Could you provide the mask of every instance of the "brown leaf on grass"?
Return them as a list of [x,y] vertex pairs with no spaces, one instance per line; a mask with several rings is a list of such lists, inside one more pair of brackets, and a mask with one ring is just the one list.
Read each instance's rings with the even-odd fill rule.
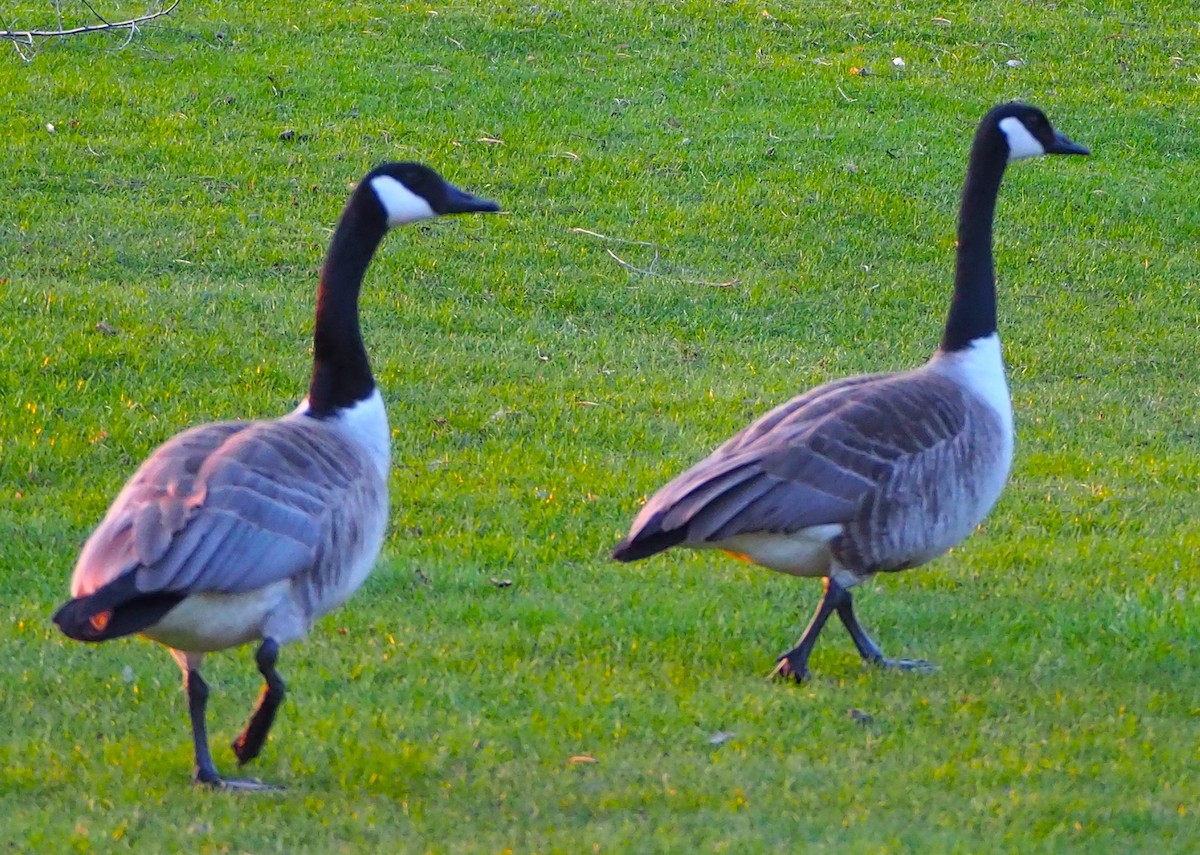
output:
[[599,763],[597,759],[589,755],[583,754],[585,755],[575,755],[570,757],[567,762],[568,765],[589,764]]

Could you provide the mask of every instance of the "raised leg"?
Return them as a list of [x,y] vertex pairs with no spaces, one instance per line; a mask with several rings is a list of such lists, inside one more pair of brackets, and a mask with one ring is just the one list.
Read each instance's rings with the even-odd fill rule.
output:
[[811,676],[807,664],[818,637],[828,619],[838,608],[841,596],[848,596],[848,592],[827,578],[825,593],[809,624],[795,646],[777,659],[777,664],[770,676],[793,677],[798,683]]
[[827,580],[827,591],[835,586],[841,593],[835,606],[838,616],[850,635],[863,660],[871,664],[904,670],[931,671],[937,669],[933,664],[924,660],[892,659],[885,657],[881,650],[860,625],[854,612],[852,594],[832,580]]
[[240,766],[258,757],[265,743],[279,707],[285,696],[286,686],[275,667],[279,652],[279,644],[272,638],[265,638],[257,651],[256,662],[265,682],[260,698],[244,730],[233,743],[232,747]]

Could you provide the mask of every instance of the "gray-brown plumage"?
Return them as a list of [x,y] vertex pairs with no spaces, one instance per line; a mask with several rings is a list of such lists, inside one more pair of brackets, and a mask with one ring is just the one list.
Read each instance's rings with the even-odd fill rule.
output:
[[275,667],[280,645],[302,638],[316,619],[344,602],[364,582],[380,550],[387,524],[390,433],[385,406],[373,380],[358,324],[358,297],[364,273],[384,234],[393,226],[444,214],[497,210],[497,206],[452,187],[426,166],[396,163],[373,169],[351,196],[334,233],[318,290],[312,377],[307,397],[295,411],[276,420],[206,424],[181,433],[156,450],[129,480],[83,548],[71,581],[72,598],[53,617],[68,637],[96,643],[137,633],[168,646],[183,670],[192,730],[198,784],[261,789],[260,783],[220,778],[208,747],[205,718],[208,689],[199,672],[204,654],[261,639],[256,661],[264,679],[264,691],[245,729],[232,746],[240,764],[261,752],[286,688]]
[[[85,596],[126,574],[132,574],[138,591],[163,593],[241,595],[263,590],[282,580],[290,583],[275,603],[262,607],[269,617],[269,634],[282,644],[304,636],[313,620],[339,605],[362,581],[381,544],[387,515],[386,458],[375,460],[361,443],[350,440],[335,421],[313,419],[299,413],[275,421],[216,423],[193,428],[160,447],[126,485],[82,551],[76,570],[76,597]],[[143,631],[158,641],[166,634],[193,636],[170,646],[188,650],[219,650],[258,637],[250,623],[231,627],[221,621],[183,626],[168,614],[168,619]]]
[[823,385],[769,412],[649,498],[613,557],[632,562],[674,546],[722,549],[783,573],[826,577],[826,595],[799,643],[780,658],[777,671],[803,679],[815,640],[830,615],[837,612],[865,660],[911,667],[928,663],[887,660],[857,622],[849,589],[879,572],[909,569],[933,559],[963,539],[981,522],[1000,495],[1011,465],[1013,446],[1012,412],[998,337],[991,239],[996,196],[1008,161],[1048,153],[1088,153],[1054,130],[1041,112],[1027,105],[1007,104],[993,109],[980,123],[973,146],[960,209],[958,254],[954,294],[941,346],[927,364],[908,372],[854,377]]
[[[796,532],[823,525],[840,524],[845,529],[828,543],[834,559],[867,574],[904,568],[915,557],[974,523],[972,509],[987,497],[973,495],[974,489],[1003,479],[1005,450],[1011,446],[1005,418],[953,380],[935,371],[923,370],[906,374],[864,377],[829,385],[780,406],[721,446],[711,456],[660,490],[643,509],[634,524],[641,543],[649,544],[655,530],[689,545],[723,545],[737,537]],[[812,570],[825,571],[802,562],[781,564],[774,569],[806,575]],[[936,474],[950,468],[965,476],[952,482],[939,481]],[[894,517],[914,513],[923,524],[913,529]],[[941,524],[941,532],[927,524],[930,520]]]

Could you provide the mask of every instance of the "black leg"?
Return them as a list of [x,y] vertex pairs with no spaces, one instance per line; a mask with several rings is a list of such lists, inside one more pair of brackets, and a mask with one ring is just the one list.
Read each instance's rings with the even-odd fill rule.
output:
[[260,698],[244,730],[233,743],[232,747],[240,765],[249,762],[258,756],[264,745],[280,704],[284,698],[286,690],[284,682],[275,668],[279,652],[278,642],[271,638],[266,638],[257,651],[256,662],[265,682]]
[[[932,664],[923,660],[891,659],[884,656],[881,650],[860,625],[854,612],[851,592],[837,585],[842,594],[836,607],[837,614],[850,635],[863,660],[871,664],[904,670],[920,670],[927,671],[936,669]],[[827,583],[832,587],[838,584],[831,580]]]
[[217,772],[208,743],[205,718],[209,688],[196,668],[188,668],[185,673],[185,690],[187,695],[189,714],[191,720],[195,759],[195,769],[194,782],[198,785],[231,790],[277,790],[281,788],[254,780],[224,779]]
[[879,647],[869,636],[861,626],[854,612],[852,595],[848,590],[842,589],[843,596],[837,607],[837,614],[850,635],[859,653],[865,661],[875,664],[882,663],[885,659]]
[[777,659],[777,664],[770,676],[790,676],[798,682],[808,678],[810,674],[807,663],[820,633],[830,616],[840,606],[840,598],[848,595],[846,591],[827,577],[825,593],[809,624],[795,646]]
[[209,689],[198,670],[190,669],[185,672],[184,680],[193,737],[195,762],[195,783],[212,786],[220,785],[221,780],[216,770],[208,743],[205,718]]

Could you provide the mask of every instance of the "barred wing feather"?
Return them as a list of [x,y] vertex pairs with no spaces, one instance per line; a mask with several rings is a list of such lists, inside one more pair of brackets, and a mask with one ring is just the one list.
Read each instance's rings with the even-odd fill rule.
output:
[[777,407],[718,448],[714,453],[663,487],[642,509],[625,544],[682,529],[683,536],[672,540],[695,544],[714,543],[739,534],[794,532],[813,526],[851,522],[901,468],[918,466],[966,429],[966,401],[963,389],[937,374],[918,371],[901,374],[858,377],[820,387]]
[[244,593],[305,572],[315,566],[330,523],[330,505],[365,469],[353,445],[340,455],[319,440],[319,423],[287,419],[269,422],[211,424],[187,431],[162,446],[130,480],[82,551],[72,584],[73,596],[82,596],[134,569],[139,591]]

